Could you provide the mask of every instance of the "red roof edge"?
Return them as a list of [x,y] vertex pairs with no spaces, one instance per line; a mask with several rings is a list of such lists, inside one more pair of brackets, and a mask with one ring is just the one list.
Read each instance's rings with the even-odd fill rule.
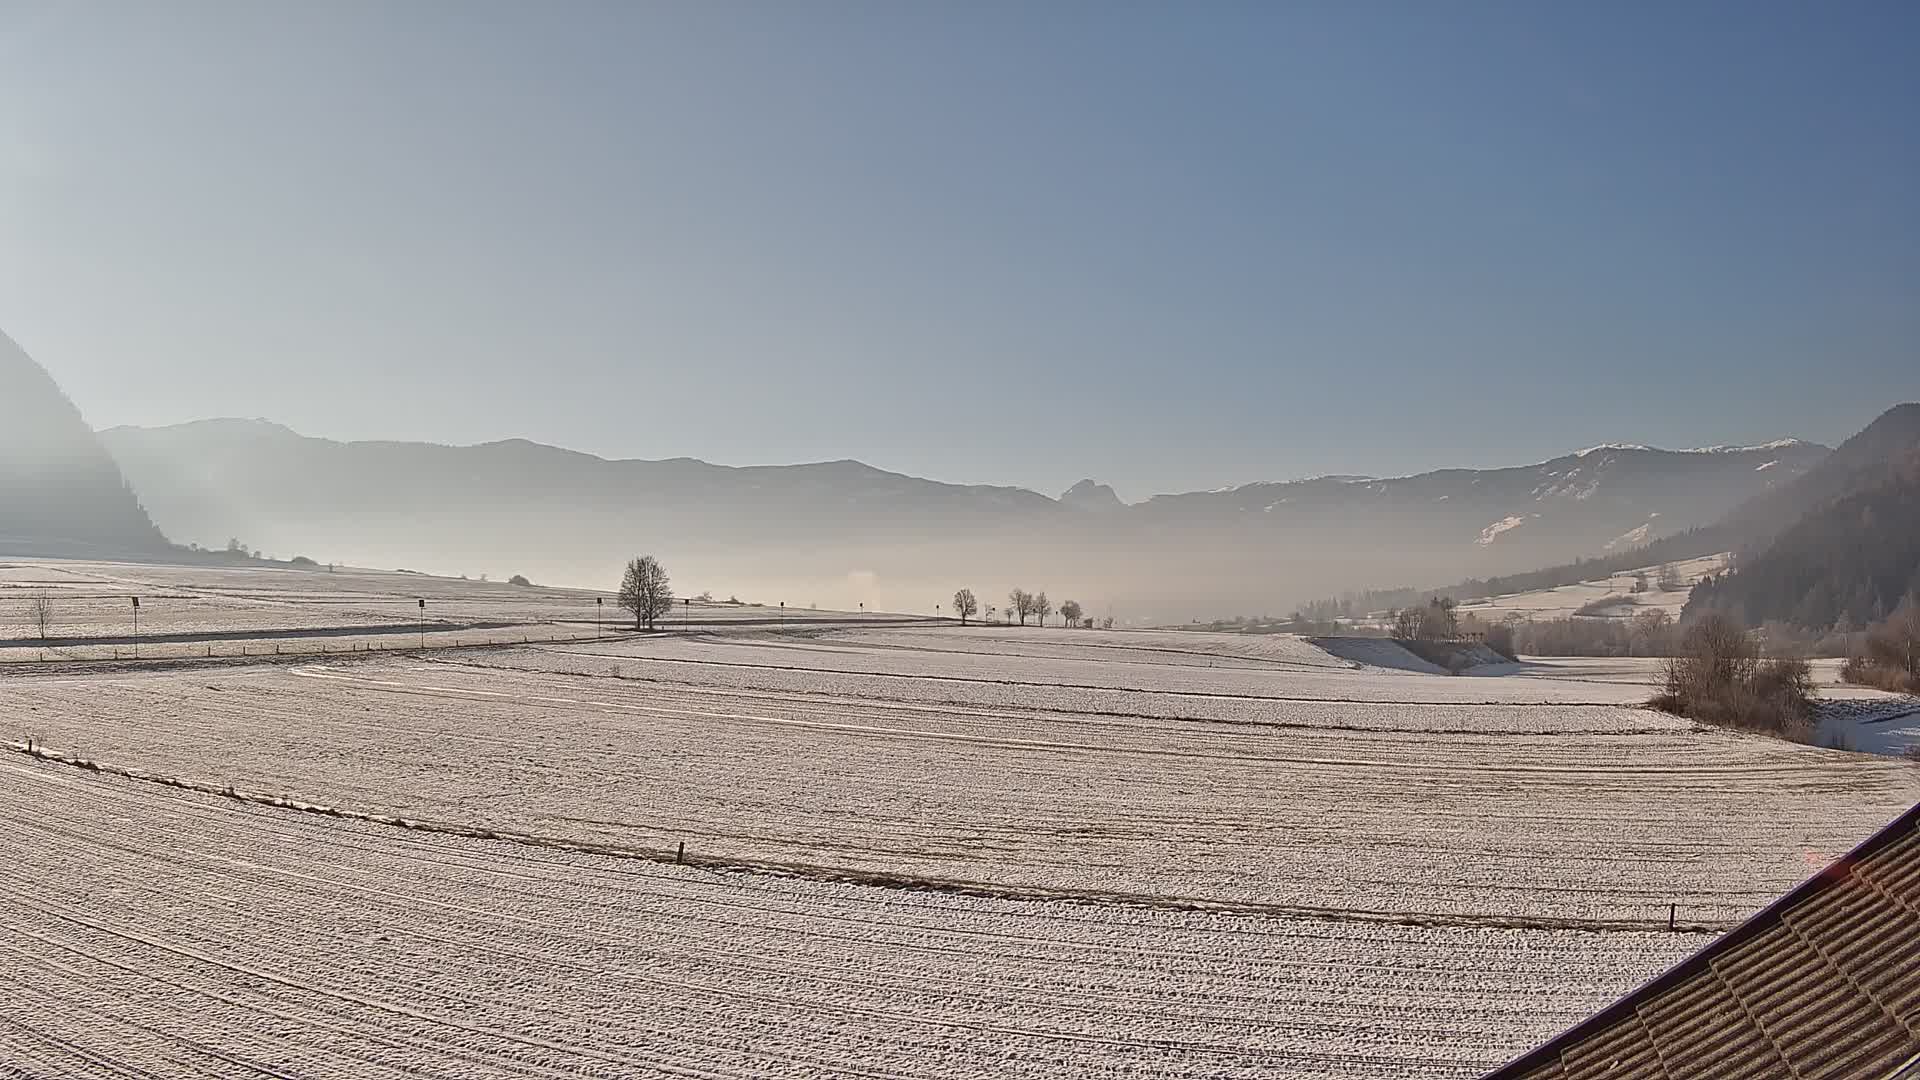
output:
[[1622,996],[1599,1012],[1487,1074],[1481,1080],[1517,1080],[1525,1074],[1558,1059],[1562,1051],[1632,1014],[1640,1000],[1665,990],[1706,968],[1713,959],[1762,933],[1780,921],[1784,911],[1812,895],[1841,881],[1851,872],[1852,867],[1920,826],[1920,804],[1915,805],[1856,847],[1730,931],[1651,980]]

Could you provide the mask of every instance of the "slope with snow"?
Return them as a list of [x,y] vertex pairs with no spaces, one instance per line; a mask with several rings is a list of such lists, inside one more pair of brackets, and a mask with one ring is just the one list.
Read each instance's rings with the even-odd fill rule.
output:
[[[1676,590],[1661,590],[1658,586],[1662,565],[1653,565],[1569,585],[1466,601],[1459,606],[1462,613],[1470,612],[1496,622],[1509,617],[1532,619],[1554,619],[1574,617],[1584,606],[1608,599],[1615,603],[1605,614],[1609,617],[1627,617],[1656,609],[1676,618],[1687,601],[1690,588],[1701,579],[1725,571],[1732,559],[1729,552],[1671,563],[1683,586]],[[1644,575],[1648,590],[1637,594],[1633,592],[1637,575]]]

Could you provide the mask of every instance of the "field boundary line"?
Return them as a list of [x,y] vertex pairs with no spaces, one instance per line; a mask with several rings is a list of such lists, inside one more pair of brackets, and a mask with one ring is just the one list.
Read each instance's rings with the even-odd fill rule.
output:
[[1593,707],[1646,709],[1645,705],[1625,704],[1617,701],[1507,702],[1494,700],[1414,701],[1384,702],[1374,699],[1240,693],[1037,681],[923,673],[865,671],[761,663],[628,654],[597,653],[548,647],[579,642],[532,642],[526,647],[556,654],[633,663],[678,664],[876,678],[1134,694],[1141,693],[1197,699],[1374,705],[1386,704],[1431,707],[1491,707],[1500,706],[1531,707]]
[[[763,876],[1025,902],[1049,901],[1088,905],[1398,926],[1605,932],[1670,932],[1666,918],[1606,919],[1393,911],[1210,899],[1198,897],[1064,888],[944,878],[792,862],[726,858],[661,848],[614,844],[400,816],[308,802],[288,796],[242,790],[231,784],[221,785],[111,764],[34,744],[6,742],[6,749],[47,763],[274,808],[434,834],[495,841],[559,851]],[[1734,922],[1712,921],[1674,924],[1671,932],[1717,934],[1733,927]]]
[[[883,704],[931,713],[961,713],[996,719],[1023,717],[1039,720],[1047,716],[1106,718],[1282,730],[1347,731],[1366,734],[1555,737],[1567,736],[1622,737],[1704,733],[1720,730],[1703,725],[1627,728],[1614,730],[1534,729],[1499,730],[1468,728],[1370,727],[1358,724],[1249,719],[1163,714],[1105,708],[1083,709],[1027,703],[992,708],[955,698],[907,700],[854,691],[769,690],[762,688],[727,688],[712,695],[777,701],[803,699],[830,703]],[[468,658],[421,657],[422,662],[482,671],[533,674],[563,678],[613,680],[706,691],[709,685],[656,676],[517,667],[477,662]],[[1424,707],[1427,703],[1304,698],[1290,703]],[[1509,702],[1501,706],[1540,709],[1561,707],[1559,702]],[[1571,705],[1578,708],[1617,708],[1641,712],[1656,712],[1641,704],[1627,703],[1613,706]]]

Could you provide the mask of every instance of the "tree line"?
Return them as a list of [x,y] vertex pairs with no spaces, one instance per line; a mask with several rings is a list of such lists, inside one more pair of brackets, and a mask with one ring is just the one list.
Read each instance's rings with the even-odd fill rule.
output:
[[[1031,593],[1016,586],[1009,593],[1004,615],[1009,619],[1016,618],[1023,627],[1031,616],[1044,626],[1048,617],[1055,613],[1056,608],[1045,592]],[[971,588],[961,588],[953,595],[953,609],[964,625],[983,612],[983,607]],[[1069,600],[1059,603],[1057,610],[1065,627],[1093,628],[1096,620],[1085,615],[1083,607],[1078,601]],[[990,621],[1002,610],[988,604],[984,609],[985,618]],[[1104,624],[1110,629],[1113,621],[1109,617]]]
[[[617,606],[633,614],[635,630],[653,630],[658,620],[669,616],[675,598],[667,572],[655,557],[649,554],[636,557],[626,565],[617,597]],[[1085,615],[1083,606],[1076,600],[1062,601],[1057,608],[1044,591],[1034,594],[1017,587],[1010,591],[1005,611],[1008,618],[1018,618],[1021,626],[1031,617],[1043,625],[1056,611],[1067,627],[1093,628],[1095,620]],[[964,625],[983,612],[982,605],[971,588],[960,588],[953,596],[953,610]],[[984,608],[987,619],[992,619],[998,610],[990,605]],[[1105,624],[1111,628],[1110,617]]]

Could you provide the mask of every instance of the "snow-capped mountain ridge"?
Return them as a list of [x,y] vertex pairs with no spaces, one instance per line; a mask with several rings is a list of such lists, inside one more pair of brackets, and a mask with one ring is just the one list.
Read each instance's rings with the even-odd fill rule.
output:
[[[484,564],[551,580],[590,580],[580,567],[618,566],[637,536],[685,575],[736,590],[787,588],[793,579],[910,581],[914,599],[950,591],[955,582],[1023,581],[1108,596],[1151,617],[1176,617],[1196,604],[1292,603],[1301,595],[1396,580],[1445,581],[1531,569],[1711,523],[1745,499],[1791,481],[1826,456],[1826,449],[1796,440],[1758,449],[1702,453],[1618,449],[1505,468],[1451,468],[1384,480],[1348,474],[1154,497],[1131,505],[1091,478],[1052,498],[1023,488],[947,484],[847,461],[785,466],[718,466],[692,460],[616,461],[519,440],[455,447],[399,442],[342,442],[305,438],[274,425],[242,420],[101,433],[163,528],[178,537],[212,543],[237,535],[260,547],[338,560],[461,571]],[[1141,565],[1180,565],[1180,572],[1142,579]]]

